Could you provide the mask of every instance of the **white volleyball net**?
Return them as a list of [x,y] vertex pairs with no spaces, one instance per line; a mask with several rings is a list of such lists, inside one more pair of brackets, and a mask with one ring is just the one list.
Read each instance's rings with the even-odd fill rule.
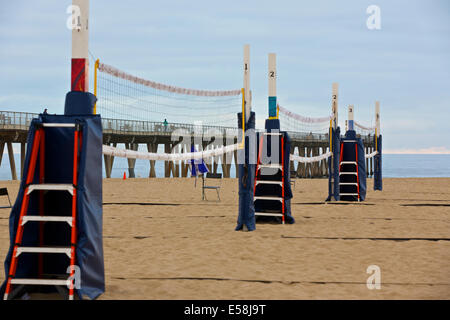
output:
[[330,126],[330,121],[332,118],[332,116],[318,117],[307,117],[293,112],[279,105],[278,105],[280,124],[283,130],[289,131],[306,133],[315,134],[319,134],[328,133]]
[[376,126],[374,125],[369,126],[365,125],[363,125],[355,121],[354,122],[354,128],[356,132],[362,136],[374,136],[376,131]]
[[[321,139],[325,137],[329,140],[330,123],[333,117],[332,115],[323,117],[308,117],[293,112],[279,105],[278,106],[280,124],[283,130],[304,133],[307,138],[316,139],[316,138]],[[327,152],[323,149],[323,153],[317,156],[301,156],[297,154],[290,154],[290,160],[301,163],[310,163],[323,161],[332,156],[332,152]]]
[[96,87],[98,101],[96,107],[97,113],[101,114],[103,118],[120,119],[157,122],[164,123],[180,123],[189,124],[200,123],[204,125],[228,127],[237,127],[237,120],[236,115],[242,108],[242,100],[241,89],[229,90],[201,90],[184,88],[160,83],[135,76],[103,63],[99,63]]

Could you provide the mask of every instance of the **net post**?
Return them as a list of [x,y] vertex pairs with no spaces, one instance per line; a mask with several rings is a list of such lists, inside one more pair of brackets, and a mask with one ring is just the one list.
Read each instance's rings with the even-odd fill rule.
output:
[[336,129],[338,125],[338,90],[339,86],[337,82],[333,82],[335,83],[332,83],[332,105],[333,125],[333,129]]
[[377,142],[378,138],[378,135],[377,128],[375,128],[375,150],[378,151],[378,140]]
[[89,76],[88,68],[89,64],[89,53],[88,49],[89,37],[89,0],[72,0],[72,9],[73,19],[75,19],[75,24],[72,25],[72,48],[71,71],[71,90],[74,91],[88,92],[89,90],[88,82]]
[[354,107],[353,105],[349,105],[348,110],[348,130],[354,130]]
[[375,103],[375,114],[376,130],[376,134],[377,138],[379,136],[381,131],[380,130],[380,103],[381,102],[377,101]]
[[268,100],[269,109],[269,113],[268,115],[269,119],[278,119],[277,114],[277,108],[276,85],[276,79],[277,75],[276,70],[276,54],[274,53],[269,53],[268,58],[268,91],[269,95]]
[[[99,60],[98,58],[95,62],[94,75],[94,94],[97,98],[97,85],[98,81],[97,80],[97,76],[99,64]],[[93,114],[96,114],[96,102],[94,105]]]
[[[250,116],[251,110],[251,105],[250,78],[250,46],[251,45],[248,44],[244,45],[244,60],[243,58],[244,66],[244,71],[242,95],[243,102],[245,109],[245,121],[248,121]],[[243,112],[244,114],[244,109]]]
[[329,146],[330,152],[333,152],[332,141],[332,133],[333,127],[331,126],[333,126],[332,122],[333,124],[333,119],[330,119],[329,135]]
[[375,149],[378,153],[374,156],[374,190],[382,191],[382,140],[380,122],[380,102],[376,100],[375,105],[375,118],[376,122],[375,129]]
[[247,116],[246,113],[245,93],[246,92],[244,88],[241,89],[242,101],[242,139],[239,145],[239,149],[243,149],[245,146],[245,125]]

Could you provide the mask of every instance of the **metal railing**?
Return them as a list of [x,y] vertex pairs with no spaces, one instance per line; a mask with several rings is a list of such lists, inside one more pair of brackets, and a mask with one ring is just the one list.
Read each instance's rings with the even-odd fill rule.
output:
[[192,135],[199,134],[205,135],[206,134],[221,134],[225,136],[226,133],[231,134],[238,134],[238,128],[203,125],[196,125],[181,123],[167,123],[147,121],[130,120],[118,119],[102,118],[102,125],[104,133],[122,134],[145,135],[152,134],[165,135],[169,135],[178,130],[178,132]]
[[0,111],[0,129],[11,129],[28,130],[32,119],[38,116],[38,114],[34,113],[17,112],[5,111]]

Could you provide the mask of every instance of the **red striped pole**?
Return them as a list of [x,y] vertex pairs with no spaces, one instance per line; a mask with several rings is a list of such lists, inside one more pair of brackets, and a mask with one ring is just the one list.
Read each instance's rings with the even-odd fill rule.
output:
[[72,31],[72,49],[71,72],[71,90],[76,91],[89,92],[89,87],[88,83],[89,75],[89,52],[88,48],[89,40],[89,0],[73,0],[71,8],[72,16],[72,21],[71,25]]
[[71,67],[71,91],[76,91],[87,92],[89,91],[88,80],[88,59],[80,58],[72,58]]

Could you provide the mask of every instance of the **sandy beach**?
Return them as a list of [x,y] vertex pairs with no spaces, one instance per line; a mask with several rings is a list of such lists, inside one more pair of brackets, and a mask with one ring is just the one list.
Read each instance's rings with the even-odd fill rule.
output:
[[[104,244],[106,280],[106,291],[99,299],[450,299],[450,178],[432,178],[384,179],[384,192],[372,192],[373,181],[369,178],[367,200],[361,203],[338,204],[324,204],[327,193],[327,179],[297,180],[292,203],[292,213],[296,220],[294,225],[258,224],[255,232],[236,232],[238,185],[236,179],[223,179],[220,193],[222,201],[218,202],[214,190],[207,191],[210,201],[201,201],[201,182],[194,188],[194,179],[108,179],[103,182]],[[0,209],[0,260],[4,260],[9,244],[8,221],[10,209]],[[381,290],[369,290],[365,284],[369,275],[365,272],[369,265],[378,265],[381,271]],[[14,202],[19,184],[17,181],[1,181],[1,187],[7,187]],[[0,278],[4,279],[3,267]]]

